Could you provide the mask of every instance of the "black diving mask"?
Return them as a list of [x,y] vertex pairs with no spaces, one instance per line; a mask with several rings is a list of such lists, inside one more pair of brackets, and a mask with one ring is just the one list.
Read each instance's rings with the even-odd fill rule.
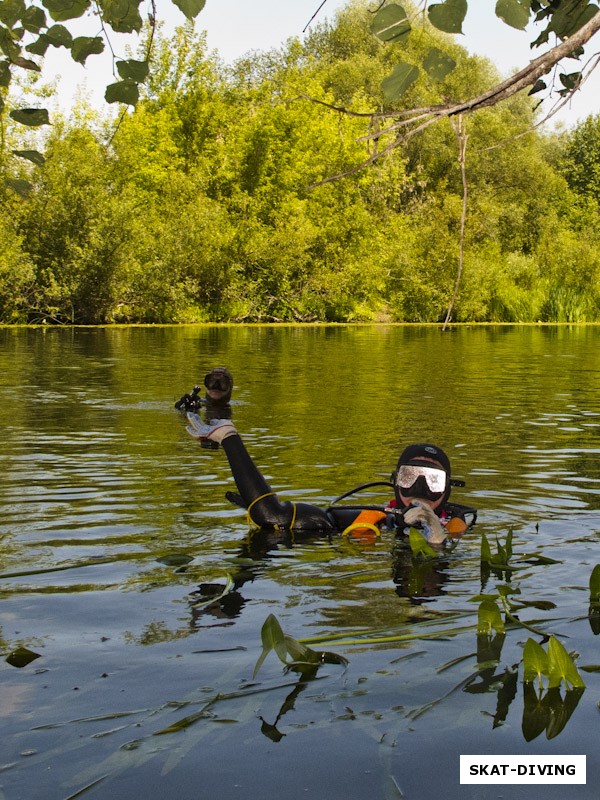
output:
[[225,376],[215,376],[210,374],[205,377],[204,382],[205,388],[211,391],[216,391],[225,392],[229,391],[230,387],[229,382]]

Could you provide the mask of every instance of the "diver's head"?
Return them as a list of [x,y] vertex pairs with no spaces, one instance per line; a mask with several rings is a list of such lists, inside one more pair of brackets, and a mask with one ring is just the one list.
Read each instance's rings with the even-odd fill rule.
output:
[[393,477],[396,499],[400,507],[407,507],[416,501],[424,503],[435,511],[440,510],[449,497],[451,489],[451,467],[449,458],[441,448],[430,444],[415,444],[407,447],[401,454]]
[[231,373],[224,367],[216,367],[204,377],[204,384],[206,391],[206,398],[214,403],[223,404],[227,404],[231,397],[233,386],[233,379]]

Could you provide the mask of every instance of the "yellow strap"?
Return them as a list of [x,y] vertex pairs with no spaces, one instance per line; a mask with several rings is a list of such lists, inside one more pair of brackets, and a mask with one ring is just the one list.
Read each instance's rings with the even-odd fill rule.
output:
[[[247,509],[247,519],[249,527],[250,527],[253,521],[250,513],[253,506],[261,500],[267,497],[275,495],[275,492],[268,492],[254,499],[250,504]],[[295,502],[292,502],[293,508],[292,520],[289,526],[290,530],[293,529],[295,523],[297,512],[297,506]]]
[[253,521],[250,513],[253,506],[261,500],[267,497],[275,495],[275,492],[271,491],[260,496],[256,498],[251,502],[247,508],[247,518],[248,524],[250,527]]
[[369,529],[375,532],[375,534],[378,536],[382,535],[379,529],[376,525],[368,522],[355,522],[350,525],[343,531],[341,535],[343,536],[348,534],[352,531],[358,529]]

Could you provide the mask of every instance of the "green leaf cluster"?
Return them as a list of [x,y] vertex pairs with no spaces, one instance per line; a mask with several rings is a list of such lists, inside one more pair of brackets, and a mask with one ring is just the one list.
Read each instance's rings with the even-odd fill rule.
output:
[[549,688],[559,688],[564,681],[566,688],[585,688],[585,685],[576,667],[574,659],[566,650],[560,641],[553,636],[549,637],[547,652],[538,642],[530,638],[526,642],[523,653],[524,675],[524,681],[530,683],[538,681],[541,689],[543,685],[543,678],[547,679]]

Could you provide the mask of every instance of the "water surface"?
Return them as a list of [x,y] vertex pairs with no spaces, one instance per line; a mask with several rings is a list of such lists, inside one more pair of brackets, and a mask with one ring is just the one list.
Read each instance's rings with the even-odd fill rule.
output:
[[[599,641],[588,618],[590,573],[597,562],[600,531],[600,327],[473,327],[442,332],[435,327],[221,327],[0,330],[1,499],[0,512],[0,735],[0,797],[60,800],[84,791],[89,798],[181,797],[394,798],[596,798],[600,772],[595,748],[600,680],[597,672],[582,672],[587,687],[561,732],[533,730],[526,712],[521,661],[528,630],[511,627],[502,640],[491,637],[487,657],[476,634],[478,595],[506,584],[506,576],[480,576],[481,533],[494,544],[512,531],[516,556],[526,556],[507,584],[529,602],[549,601],[554,608],[527,607],[519,616],[560,639],[581,665],[600,664]],[[224,453],[204,451],[188,435],[173,402],[218,364],[228,365],[235,378],[233,420],[268,479],[283,497],[322,504],[358,483],[388,478],[401,448],[413,441],[433,441],[448,450],[456,477],[467,481],[453,498],[479,508],[478,525],[454,552],[432,564],[415,565],[388,533],[373,543],[320,539],[267,551],[260,536],[249,536],[244,514],[223,497],[233,486]],[[457,767],[460,753],[588,754],[587,787],[460,787]],[[349,666],[326,665],[304,684],[271,654],[254,680],[262,624],[271,612],[293,638],[370,634],[362,645],[314,644],[347,656]],[[204,709],[194,724],[179,732],[155,735],[174,723]],[[22,667],[4,659],[21,647],[39,656]],[[207,606],[226,586],[229,574],[239,588]],[[377,645],[374,632],[405,638]]]

